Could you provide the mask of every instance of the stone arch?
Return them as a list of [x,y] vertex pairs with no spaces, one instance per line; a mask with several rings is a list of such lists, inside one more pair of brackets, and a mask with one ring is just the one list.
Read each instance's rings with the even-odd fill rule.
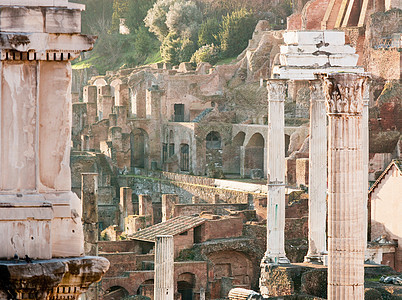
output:
[[124,287],[120,286],[110,286],[105,292],[102,298],[104,300],[118,300],[126,297],[129,296],[129,293]]
[[121,80],[117,78],[118,79],[113,80],[110,84],[111,88],[111,93],[114,98],[114,105],[116,106],[123,105],[122,103],[121,105],[120,93],[120,89],[122,85],[123,84]]
[[139,285],[135,291],[136,293],[136,295],[146,296],[151,298],[152,300],[154,296],[154,279],[152,278],[146,280]]
[[131,168],[137,167],[140,168],[148,168],[148,143],[149,137],[146,131],[140,128],[135,128],[130,134],[130,139],[131,161]]
[[264,152],[265,146],[265,140],[263,136],[259,133],[254,133],[250,139],[245,147],[244,152],[244,175],[251,175],[252,170],[260,169],[263,178],[264,170],[265,156]]
[[233,250],[227,250],[212,252],[207,255],[209,260],[212,264],[213,275],[214,280],[219,280],[223,277],[229,277],[233,278],[233,285],[239,285],[243,286],[247,288],[251,288],[254,277],[256,271],[252,261],[248,256],[241,252]]
[[206,149],[210,150],[211,149],[221,149],[222,147],[221,135],[216,131],[212,131],[208,133],[206,137]]
[[222,141],[220,133],[216,131],[210,131],[206,136],[205,140],[206,150],[206,156],[207,176],[210,177],[219,177],[222,172],[223,163],[222,152]]
[[177,287],[176,288],[178,293],[181,294],[181,299],[184,300],[193,300],[194,298],[194,289],[196,285],[196,278],[195,274],[188,272],[184,272],[186,273],[181,273],[177,278],[176,283]]

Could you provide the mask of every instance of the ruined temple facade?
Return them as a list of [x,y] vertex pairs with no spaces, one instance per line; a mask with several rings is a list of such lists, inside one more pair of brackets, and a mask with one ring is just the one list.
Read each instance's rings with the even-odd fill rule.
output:
[[[247,49],[232,64],[217,66],[202,63],[195,68],[187,62],[177,66],[158,64],[110,72],[103,76],[95,76],[83,84],[82,93],[73,93],[72,170],[73,191],[97,194],[96,198],[88,197],[88,210],[97,210],[99,215],[91,214],[89,220],[99,228],[99,237],[110,241],[96,241],[95,236],[88,236],[87,245],[116,264],[101,283],[106,299],[130,295],[154,296],[154,289],[173,289],[176,296],[192,293],[192,299],[216,299],[227,296],[229,287],[257,288],[258,280],[255,275],[263,258],[261,284],[271,296],[291,295],[298,292],[289,278],[284,287],[268,280],[280,272],[291,278],[292,267],[286,268],[288,262],[305,262],[301,268],[304,272],[315,268],[310,262],[325,264],[327,260],[326,221],[327,181],[327,137],[324,92],[314,73],[347,71],[359,74],[373,70],[372,83],[363,97],[361,154],[364,172],[369,174],[360,181],[356,193],[364,196],[368,180],[372,181],[391,157],[400,158],[400,132],[382,145],[368,146],[368,123],[380,135],[382,130],[399,131],[401,126],[396,117],[399,107],[396,99],[387,107],[374,102],[385,86],[392,94],[399,89],[392,80],[400,78],[400,53],[393,48],[384,50],[376,48],[379,38],[396,28],[387,25],[386,16],[395,21],[397,11],[382,12],[378,7],[370,12],[378,12],[374,17],[364,16],[366,36],[362,37],[363,26],[354,26],[354,1],[341,1],[347,14],[340,22],[345,26],[322,26],[321,16],[315,16],[310,8],[318,6],[332,15],[338,8],[338,1],[331,1],[333,9],[317,0],[308,2],[301,14],[302,26],[291,25],[296,16],[290,17],[289,31],[271,31],[266,21],[259,22]],[[155,285],[156,239],[155,233],[173,235],[174,247],[173,281],[167,286]],[[365,195],[355,210],[361,212],[358,243],[359,277],[351,283],[359,285],[359,298],[362,293],[362,259],[365,245]],[[259,184],[239,183],[222,178],[251,178]],[[380,67],[372,58],[382,56],[387,63]],[[289,241],[301,239],[305,244],[299,248]],[[381,257],[381,250],[370,249],[372,256]],[[337,286],[341,278],[331,278],[330,286]],[[292,188],[310,189],[308,195],[299,190],[293,192]],[[369,114],[369,107],[378,115],[378,119]],[[84,190],[84,182],[89,183],[90,190]],[[390,71],[397,61],[397,71]],[[173,231],[179,224],[183,230]],[[387,122],[378,120],[387,115]],[[387,244],[387,251],[395,247]],[[331,256],[335,247],[331,244]]]

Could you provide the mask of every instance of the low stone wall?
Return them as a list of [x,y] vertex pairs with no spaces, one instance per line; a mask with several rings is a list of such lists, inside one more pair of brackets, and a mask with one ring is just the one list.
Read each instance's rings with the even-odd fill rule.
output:
[[262,197],[265,194],[259,193],[248,192],[226,188],[216,187],[214,179],[188,175],[171,173],[167,172],[147,171],[136,171],[136,175],[123,175],[118,177],[119,186],[127,186],[132,188],[136,195],[143,194],[149,195],[152,199],[152,202],[161,202],[161,194],[175,194],[179,195],[180,203],[185,204],[191,204],[193,196],[198,196],[200,203],[214,203],[215,195],[219,195],[219,203],[244,204],[252,203],[254,198]]

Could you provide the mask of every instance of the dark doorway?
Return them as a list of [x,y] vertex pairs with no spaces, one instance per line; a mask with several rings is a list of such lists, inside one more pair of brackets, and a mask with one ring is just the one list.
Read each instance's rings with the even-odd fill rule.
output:
[[184,104],[174,104],[174,121],[177,122],[183,122],[184,120]]
[[178,291],[181,295],[182,296],[181,299],[184,300],[193,300],[193,289],[192,284],[189,283],[185,281],[178,281],[177,286],[178,284]]
[[183,144],[181,145],[180,158],[180,167],[181,171],[189,171],[189,145],[187,144]]
[[201,243],[201,226],[198,226],[194,228],[194,243]]
[[135,129],[130,135],[131,160],[131,167],[144,168],[146,165],[146,150],[147,136],[146,132],[140,129]]

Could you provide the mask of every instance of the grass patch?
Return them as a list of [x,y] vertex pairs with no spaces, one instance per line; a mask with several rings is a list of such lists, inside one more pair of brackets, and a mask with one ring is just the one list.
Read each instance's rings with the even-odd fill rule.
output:
[[234,61],[236,58],[237,60],[237,56],[235,57],[231,57],[222,59],[217,62],[216,65],[231,64],[233,60]]

